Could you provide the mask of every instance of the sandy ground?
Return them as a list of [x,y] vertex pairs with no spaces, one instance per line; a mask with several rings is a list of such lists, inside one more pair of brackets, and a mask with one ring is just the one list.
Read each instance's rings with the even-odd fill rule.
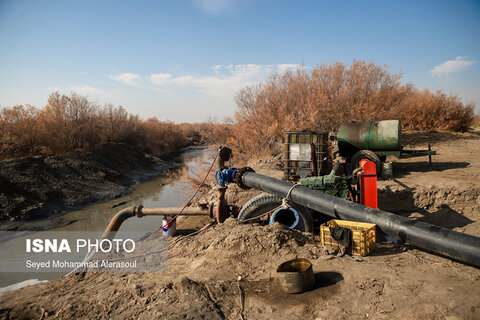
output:
[[[74,274],[57,280],[28,287],[0,296],[0,319],[69,319],[73,318],[98,319],[296,319],[480,319],[480,269],[469,266],[404,245],[378,242],[376,250],[361,261],[329,255],[321,248],[318,236],[287,229],[280,225],[266,226],[247,225],[231,219],[220,225],[213,226],[194,236],[182,237],[187,233],[204,225],[209,219],[188,218],[178,222],[179,235],[169,240],[168,272],[119,274],[99,273]],[[427,159],[421,158],[394,160],[394,180],[379,181],[379,202],[382,209],[475,235],[480,237],[480,184],[478,180],[480,172],[480,135],[476,133],[458,134],[437,133],[433,134],[407,134],[405,139],[409,147],[424,148],[429,142],[438,154],[434,159],[433,170],[429,171]],[[276,280],[275,269],[281,262],[297,257],[308,258],[313,264],[317,285],[311,290],[301,294],[290,295],[282,292]],[[257,172],[281,177],[281,171],[276,170],[274,160],[254,166]],[[241,205],[255,192],[243,193],[232,186],[229,190],[228,199]]]
[[380,181],[378,185],[379,189],[379,205],[381,209],[418,219],[422,221],[442,226],[475,235],[480,237],[480,132],[462,134],[442,133],[418,134],[404,134],[404,140],[408,145],[404,148],[426,148],[429,142],[438,155],[433,157],[432,171],[429,169],[428,158],[424,157],[398,160],[393,157],[394,180]]

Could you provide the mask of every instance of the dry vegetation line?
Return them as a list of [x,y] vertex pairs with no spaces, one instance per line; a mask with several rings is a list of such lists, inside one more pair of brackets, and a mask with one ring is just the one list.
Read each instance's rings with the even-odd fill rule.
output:
[[129,113],[122,107],[115,107],[111,105],[100,106],[77,94],[61,95],[57,92],[50,95],[46,106],[39,109],[29,105],[18,105],[11,108],[0,108],[0,159],[32,155],[61,155],[90,150],[107,142],[121,142],[131,145],[143,145],[147,152],[161,156],[174,153],[193,142],[200,142],[201,125],[185,124],[176,124],[166,121],[160,121],[156,118],[151,118],[144,120],[133,114]]
[[394,74],[390,73],[387,66],[377,65],[356,59],[349,67],[343,63],[325,64],[308,69],[304,68],[273,75],[264,83],[243,88],[239,92],[236,97],[237,110],[235,114],[234,123],[226,137],[226,144],[232,147],[237,157],[256,158],[265,158],[282,151],[280,148],[284,132],[307,129],[317,131],[335,131],[340,123],[395,119],[402,120],[403,130],[430,130],[467,131],[475,119],[473,104],[463,104],[459,96],[446,94],[440,91],[434,93],[427,90],[418,90],[411,84],[402,84],[400,73]]
[[128,113],[123,107],[108,104],[102,107],[77,94],[62,95],[57,92],[50,95],[46,106],[38,109],[29,105],[18,105],[11,108],[0,108],[0,159],[30,155],[59,155],[92,149],[108,141],[122,142],[132,145],[144,145],[147,151],[160,156],[174,152],[191,143],[226,144],[232,147],[237,158],[251,159],[267,156],[279,151],[279,144],[285,131],[296,130],[335,130],[340,123],[357,121],[400,119],[405,130],[431,130],[466,131],[472,124],[480,122],[480,117],[474,115],[474,104],[464,104],[458,96],[445,94],[441,91],[418,90],[411,84],[402,84],[400,73],[390,73],[387,67],[355,59],[350,66],[342,63],[324,64],[309,69],[301,68],[294,72],[290,71],[280,74],[274,74],[264,83],[245,87],[239,91],[235,98],[237,109],[233,118],[223,123],[177,124],[152,118],[144,120],[133,114]]

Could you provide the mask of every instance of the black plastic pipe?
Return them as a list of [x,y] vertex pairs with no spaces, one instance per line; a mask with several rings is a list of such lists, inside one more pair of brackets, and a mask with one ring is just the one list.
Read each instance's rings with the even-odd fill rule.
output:
[[[381,231],[391,237],[413,245],[475,266],[480,268],[480,238],[445,228],[414,220],[388,212],[368,207],[336,197],[302,186],[297,186],[290,193],[291,200],[296,203],[338,219],[376,224]],[[251,188],[259,189],[271,194],[284,198],[292,187],[291,183],[252,172],[246,172],[241,177],[243,184]]]

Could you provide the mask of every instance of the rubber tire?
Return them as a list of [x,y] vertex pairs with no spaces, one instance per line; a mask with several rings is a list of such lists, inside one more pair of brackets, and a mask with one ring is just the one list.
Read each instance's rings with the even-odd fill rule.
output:
[[354,154],[352,158],[351,159],[351,163],[353,170],[354,170],[359,167],[359,164],[362,159],[367,159],[374,162],[376,166],[376,169],[377,177],[379,177],[381,172],[382,164],[377,154],[370,150],[361,150]]
[[[263,193],[249,200],[242,208],[237,219],[241,221],[256,217],[264,213],[274,209],[282,204],[282,198],[266,193]],[[293,204],[292,206],[298,213],[300,217],[300,221],[295,229],[300,231],[313,233],[314,224],[313,219],[309,209],[299,205]]]

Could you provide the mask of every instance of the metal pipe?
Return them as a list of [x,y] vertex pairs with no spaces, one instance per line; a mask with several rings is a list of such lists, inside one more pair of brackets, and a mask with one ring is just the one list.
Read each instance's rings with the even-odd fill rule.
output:
[[[294,202],[338,219],[372,223],[377,225],[379,229],[389,236],[410,244],[475,266],[480,267],[480,238],[445,228],[414,220],[382,210],[370,208],[360,204],[325,194],[319,191],[313,190],[303,186],[298,186],[291,191],[290,198]],[[247,187],[259,189],[271,194],[284,198],[293,185],[287,182],[252,172],[246,172],[241,175],[241,182]]]
[[114,217],[113,217],[104,232],[101,238],[111,238],[112,233],[114,234],[113,235],[117,232],[124,221],[131,217],[135,216],[136,214],[136,207],[131,207],[120,210]]
[[[225,195],[227,188],[225,181],[218,187],[218,198],[215,216],[217,223],[223,223],[228,216],[228,208],[226,200]],[[227,147],[220,147],[218,156],[217,161],[217,169],[222,170],[226,167],[225,163],[229,161],[232,155],[232,150]]]
[[[141,212],[144,215],[154,215],[173,216],[178,214],[182,209],[181,207],[163,207],[161,208],[142,208]],[[209,211],[208,207],[186,207],[180,215],[181,216],[190,216],[209,215]]]
[[[154,215],[171,216],[176,215],[180,212],[182,208],[173,207],[159,208],[144,208],[141,206],[137,207],[131,207],[120,210],[111,220],[109,224],[103,233],[102,238],[112,238],[116,233],[119,229],[124,221],[131,217],[136,216],[141,217],[145,216]],[[180,215],[183,216],[187,216],[202,215],[209,216],[209,208],[205,207],[186,207]]]

